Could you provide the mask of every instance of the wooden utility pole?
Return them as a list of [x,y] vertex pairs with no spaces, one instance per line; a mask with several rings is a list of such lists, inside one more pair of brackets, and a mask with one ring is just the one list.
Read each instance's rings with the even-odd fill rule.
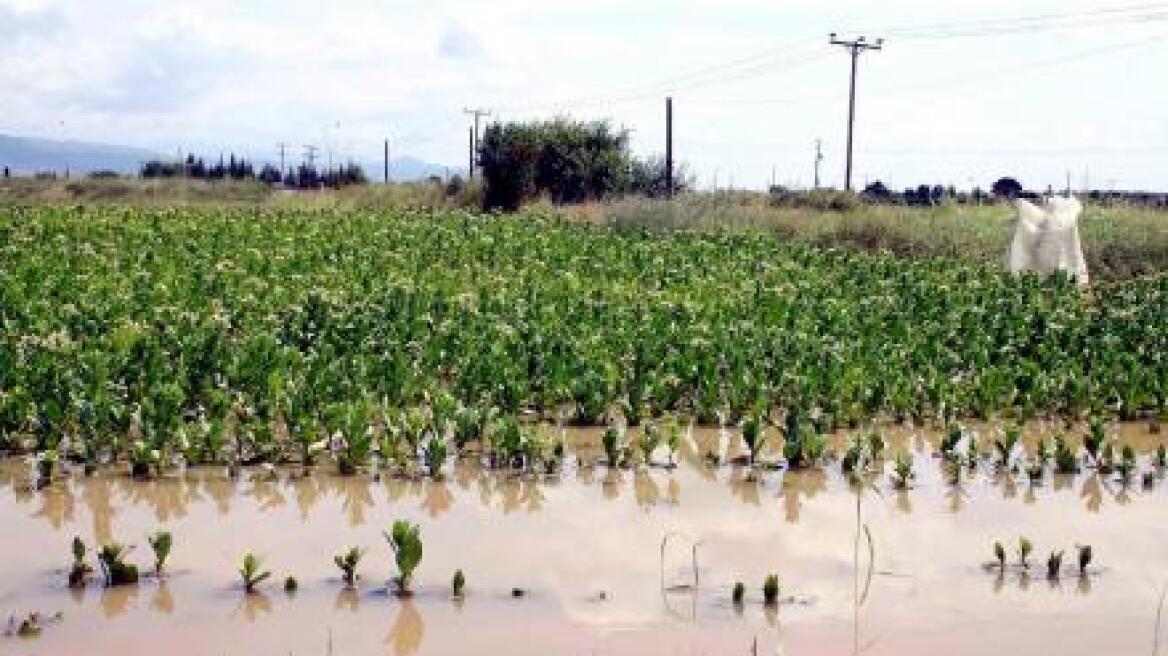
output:
[[831,33],[829,39],[830,44],[841,46],[849,50],[851,57],[851,71],[849,91],[849,112],[848,117],[845,189],[851,192],[852,186],[853,147],[853,137],[855,117],[855,98],[857,67],[859,55],[863,52],[869,50],[882,50],[883,38],[878,38],[873,42],[868,42],[864,36],[851,40],[838,39],[836,33]]
[[474,180],[475,164],[475,155],[476,141],[475,132],[473,127],[468,127],[468,179]]
[[666,156],[666,192],[667,198],[672,199],[675,191],[674,186],[673,143],[673,104],[672,97],[666,97]]
[[473,126],[471,129],[471,140],[470,148],[471,152],[470,161],[468,169],[469,177],[473,180],[475,165],[475,154],[478,150],[480,130],[480,119],[484,117],[490,116],[491,112],[485,109],[479,108],[464,108],[463,113],[473,116]]

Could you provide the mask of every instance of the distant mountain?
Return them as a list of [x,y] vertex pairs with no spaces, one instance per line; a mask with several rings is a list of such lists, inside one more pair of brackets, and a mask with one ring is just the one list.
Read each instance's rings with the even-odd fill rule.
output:
[[123,146],[74,141],[12,136],[0,134],[0,168],[8,167],[13,175],[29,175],[43,171],[54,171],[61,173],[67,170],[75,174],[83,174],[99,170],[109,170],[121,173],[136,173],[143,161],[158,157],[158,153],[145,149]]

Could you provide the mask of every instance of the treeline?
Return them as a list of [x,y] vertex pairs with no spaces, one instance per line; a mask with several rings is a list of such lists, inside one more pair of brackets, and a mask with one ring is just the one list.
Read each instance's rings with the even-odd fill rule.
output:
[[[667,195],[670,175],[662,158],[638,159],[630,155],[628,130],[615,130],[605,121],[583,122],[560,118],[554,120],[520,123],[492,124],[487,129],[477,151],[477,163],[484,179],[484,209],[513,211],[529,200],[544,198],[556,203],[572,203],[595,200],[631,193],[654,197]],[[681,167],[674,167],[672,188],[680,193],[693,184]]]
[[244,158],[237,158],[233,153],[225,161],[221,156],[217,163],[209,165],[201,158],[191,154],[182,160],[151,160],[140,165],[139,176],[144,179],[169,178],[187,178],[199,180],[253,180],[272,186],[301,189],[336,188],[367,183],[368,179],[362,168],[356,163],[347,163],[335,168],[321,170],[312,165],[304,164],[284,172],[269,164],[264,164],[257,173],[254,164]]

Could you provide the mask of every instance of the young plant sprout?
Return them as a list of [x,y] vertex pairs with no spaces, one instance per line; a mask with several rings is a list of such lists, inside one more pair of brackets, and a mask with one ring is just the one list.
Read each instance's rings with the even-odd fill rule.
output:
[[621,446],[620,431],[615,427],[609,426],[603,435],[602,441],[609,467],[617,467],[620,463]]
[[996,541],[993,546],[994,556],[998,563],[998,566],[1000,570],[1004,571],[1006,566],[1006,560],[1007,556],[1005,548],[1000,541]]
[[768,606],[772,606],[777,605],[779,594],[779,580],[777,575],[772,573],[766,576],[763,587],[763,591],[764,603]]
[[256,586],[266,580],[271,576],[271,572],[266,570],[261,570],[262,564],[262,560],[249,551],[244,555],[240,569],[238,569],[246,594],[254,594],[256,591]]
[[674,418],[667,421],[666,432],[666,443],[669,453],[669,465],[671,468],[676,466],[676,457],[679,450],[682,436],[682,428]]
[[1053,439],[1054,447],[1054,458],[1056,471],[1060,474],[1076,474],[1079,470],[1079,464],[1078,459],[1073,451],[1069,446],[1065,438],[1060,434],[1056,434]]
[[1125,444],[1122,448],[1119,462],[1116,467],[1124,484],[1129,483],[1137,465],[1135,452],[1133,448],[1130,444]]
[[1059,578],[1062,564],[1063,551],[1057,551],[1050,554],[1047,561],[1047,577],[1052,580]]
[[1023,536],[1019,540],[1018,548],[1019,564],[1025,569],[1029,568],[1028,558],[1033,550],[1033,544],[1027,537]]
[[1021,428],[1016,424],[1011,424],[1005,428],[1002,438],[995,441],[995,446],[999,456],[999,464],[1003,467],[1008,469],[1012,463],[1013,453],[1021,435]]
[[125,585],[132,585],[137,583],[139,579],[138,567],[124,562],[124,558],[130,549],[117,543],[110,543],[102,547],[98,552],[98,558],[107,586],[111,587]]
[[1106,440],[1106,431],[1104,422],[1101,418],[1095,417],[1090,420],[1088,432],[1084,439],[1084,446],[1088,454],[1097,465],[1101,465],[1101,450]]
[[466,582],[463,570],[459,569],[454,574],[452,580],[452,594],[455,599],[460,599],[464,597],[465,593],[465,588]]
[[762,417],[757,414],[750,414],[745,419],[743,425],[743,439],[749,451],[749,462],[752,467],[757,461],[757,456],[765,442],[765,429]]
[[732,601],[734,605],[739,606],[744,603],[745,587],[741,581],[737,581],[733,587],[732,596]]
[[147,537],[148,542],[155,556],[155,573],[161,575],[172,548],[172,534],[166,531],[160,531]]
[[439,478],[447,456],[447,445],[445,439],[438,437],[434,437],[429,440],[424,448],[423,453],[425,461],[431,477],[435,479]]
[[423,550],[420,534],[420,527],[403,520],[396,520],[393,525],[391,531],[383,533],[393,551],[399,575],[395,580],[398,586],[399,594],[405,596],[411,594],[410,587],[414,571],[422,558]]
[[894,486],[899,489],[907,489],[915,477],[913,469],[913,459],[910,453],[904,452],[900,452],[895,456],[892,478]]
[[885,441],[880,432],[876,430],[872,430],[868,435],[867,440],[869,453],[872,459],[877,460],[882,458],[886,445]]
[[289,576],[285,579],[283,588],[286,593],[292,593],[298,591],[298,583],[297,579],[293,576]]
[[1093,559],[1093,549],[1091,545],[1080,545],[1077,547],[1078,553],[1078,564],[1080,575],[1085,576],[1087,572],[1087,568],[1091,563]]
[[353,587],[356,583],[358,577],[357,572],[357,567],[363,555],[363,550],[357,547],[352,547],[347,551],[334,556],[334,561],[337,566],[343,573],[343,580],[348,587]]
[[68,577],[68,581],[69,587],[74,588],[84,587],[87,576],[92,572],[92,568],[85,562],[86,546],[79,536],[74,536],[71,546],[72,550],[73,562]]
[[651,466],[652,455],[661,443],[661,431],[659,426],[654,422],[646,423],[638,440],[638,446],[641,453],[642,463],[647,466]]

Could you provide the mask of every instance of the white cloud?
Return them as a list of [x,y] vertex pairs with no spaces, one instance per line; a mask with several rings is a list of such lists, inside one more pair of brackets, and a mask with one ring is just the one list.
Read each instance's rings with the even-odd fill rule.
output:
[[[826,141],[828,182],[840,183],[847,74],[847,54],[826,45],[827,31],[1075,11],[1096,1],[944,3],[922,0],[858,1],[682,0],[563,2],[528,0],[392,2],[337,0],[325,6],[300,0],[153,2],[146,0],[0,0],[0,84],[12,93],[0,130],[112,141],[172,150],[182,144],[243,148],[258,157],[271,156],[275,141],[327,143],[339,151],[376,153],[383,135],[393,134],[396,150],[440,161],[461,162],[465,151],[465,105],[485,105],[504,118],[536,117],[563,109],[584,118],[607,117],[634,130],[634,148],[647,154],[663,148],[662,96],[672,92],[677,104],[677,150],[705,182],[717,174],[720,181],[761,187],[774,174],[780,181],[809,183],[814,139]],[[1164,99],[1154,82],[1166,60],[1165,46],[1155,44],[1058,63],[1059,57],[1154,35],[1161,23],[1077,30],[1070,33],[934,41],[890,37],[886,50],[866,56],[861,64],[857,172],[902,186],[923,181],[964,184],[1004,171],[1024,170],[1037,186],[1062,179],[1067,168],[1103,167],[1123,185],[1163,187],[1168,130],[1156,109]],[[709,66],[800,43],[806,62],[776,54],[740,67]]]

